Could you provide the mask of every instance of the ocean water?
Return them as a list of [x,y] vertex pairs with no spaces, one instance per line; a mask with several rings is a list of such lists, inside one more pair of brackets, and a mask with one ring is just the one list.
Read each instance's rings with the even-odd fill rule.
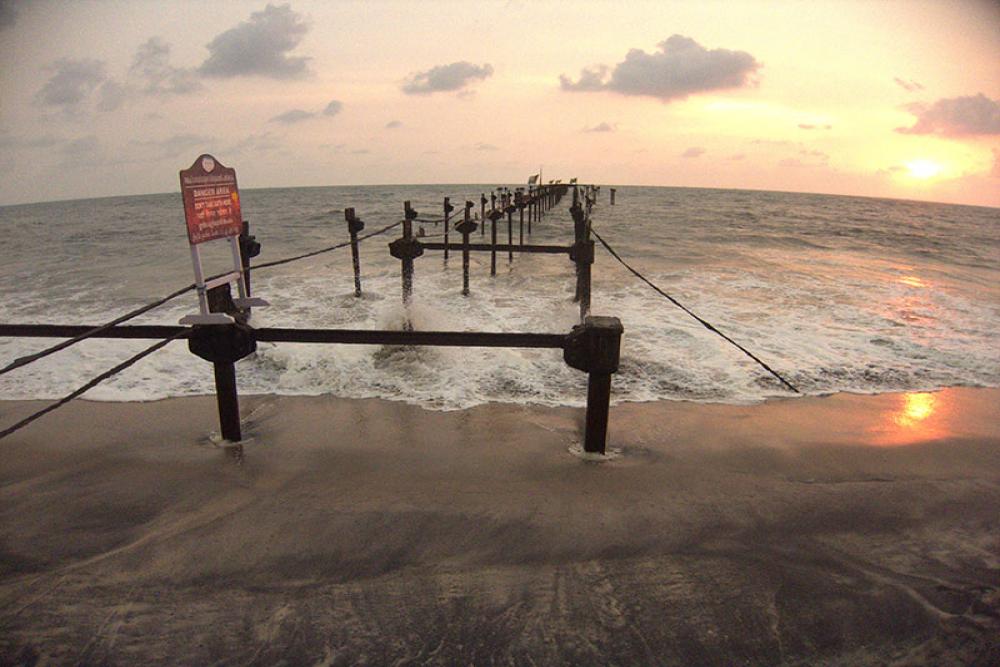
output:
[[[632,264],[668,292],[766,361],[807,394],[932,390],[952,386],[1000,386],[1000,210],[907,201],[751,191],[618,186],[616,206],[610,206],[605,186],[593,214],[593,226]],[[180,194],[165,194],[0,207],[4,238],[0,276],[0,323],[100,323],[192,282]],[[457,409],[487,402],[583,405],[586,375],[565,366],[560,351],[275,344],[261,343],[257,353],[236,366],[241,392],[379,397],[440,409]],[[614,401],[687,400],[709,402],[753,402],[789,394],[765,371],[630,275],[598,246],[594,267],[593,314],[619,316],[624,326],[621,369],[612,382]],[[577,320],[573,264],[563,255],[498,256],[498,277],[489,278],[489,254],[473,254],[470,297],[461,296],[461,257],[453,255],[446,265],[437,251],[416,260],[414,301],[409,314],[418,329],[566,333]],[[386,249],[395,233],[362,244],[363,298],[355,299],[349,249],[252,274],[253,290],[272,304],[254,311],[256,326],[399,328],[406,314],[401,306],[399,264]],[[255,261],[264,262],[347,240],[343,208],[353,206],[370,231],[400,219],[405,199],[425,217],[440,217],[442,196],[477,202],[486,185],[344,187],[243,190],[243,211],[264,250]],[[61,396],[150,343],[145,341],[92,340],[0,377],[0,398],[52,398]],[[145,400],[213,392],[212,369],[179,341],[86,394],[95,400]],[[533,228],[532,243],[571,243],[572,225],[566,199]],[[191,292],[133,322],[171,324],[197,308]],[[0,364],[52,344],[54,340],[0,338]],[[225,245],[207,248],[207,271],[225,269]],[[428,223],[427,234],[440,234],[440,227]]]

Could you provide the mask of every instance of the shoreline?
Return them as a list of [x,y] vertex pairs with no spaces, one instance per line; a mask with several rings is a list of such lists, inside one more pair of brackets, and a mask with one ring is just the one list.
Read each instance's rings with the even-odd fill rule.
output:
[[[142,403],[74,402],[1,442],[6,461],[0,473],[0,662],[26,662],[33,655],[55,662],[204,664],[219,660],[318,664],[451,663],[796,664],[801,662],[987,664],[1000,658],[994,639],[1000,627],[1000,389],[953,388],[932,393],[816,396],[739,406],[668,401],[620,404],[611,408],[609,444],[620,456],[597,464],[573,456],[583,410],[494,404],[446,413],[379,399],[260,395],[242,397],[245,448],[239,464],[207,438],[218,427],[214,396],[174,398]],[[46,401],[0,401],[2,420],[15,421]]]

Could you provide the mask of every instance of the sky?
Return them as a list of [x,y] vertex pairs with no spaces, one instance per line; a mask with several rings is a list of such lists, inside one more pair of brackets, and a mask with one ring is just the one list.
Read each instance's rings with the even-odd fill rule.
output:
[[808,2],[704,1],[426,2],[321,2],[0,0],[0,204],[179,191],[178,174],[204,152],[236,170],[241,188],[410,183],[524,183],[530,174],[602,184],[734,188],[872,196],[1000,206],[1000,3],[974,0],[815,0]]

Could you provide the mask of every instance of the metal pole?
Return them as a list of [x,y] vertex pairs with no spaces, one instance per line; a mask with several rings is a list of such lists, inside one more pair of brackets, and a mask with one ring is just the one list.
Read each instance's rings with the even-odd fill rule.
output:
[[481,207],[481,213],[480,218],[482,226],[481,229],[481,236],[485,236],[486,225],[485,224],[486,218],[485,211],[485,207],[487,200],[484,193],[481,193],[481,197],[480,201]]
[[363,223],[356,217],[354,208],[345,208],[345,220],[347,221],[349,229],[355,289],[355,297],[360,298],[362,294],[359,251],[358,233],[363,227]]
[[465,206],[464,219],[464,223],[462,231],[463,241],[463,288],[462,292],[463,296],[469,296],[469,273],[470,263],[469,240],[470,231],[472,223],[471,220],[471,210],[474,204],[471,201],[467,201]]
[[495,208],[491,213],[490,217],[491,223],[491,243],[492,247],[491,252],[491,277],[496,277],[496,256],[497,234],[497,219]]
[[238,442],[242,439],[237,388],[236,381],[235,364],[231,362],[214,362],[213,364],[218,408],[222,437],[231,442]]
[[[449,234],[449,225],[450,227],[449,218],[450,214],[453,208],[450,204],[450,197],[445,197],[443,202],[444,218],[444,241],[447,245]],[[444,261],[446,264],[449,256],[448,249],[445,247],[444,254]]]
[[[402,260],[402,296],[404,305],[409,305],[412,296],[413,282],[413,261],[412,257],[404,257]],[[414,212],[411,208],[411,204],[408,199],[404,204],[403,238],[409,241],[412,239],[412,218],[415,217]]]
[[[513,241],[512,232],[512,216],[514,208],[509,204],[509,200],[505,197],[505,208],[507,215],[508,246],[513,246],[512,239]],[[513,258],[513,251],[511,248],[508,252],[508,265],[512,264]]]

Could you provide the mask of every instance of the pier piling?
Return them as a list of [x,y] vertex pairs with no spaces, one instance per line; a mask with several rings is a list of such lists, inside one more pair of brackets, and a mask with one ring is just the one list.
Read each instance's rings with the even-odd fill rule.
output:
[[355,297],[360,298],[362,295],[360,268],[358,233],[364,229],[364,223],[360,219],[356,217],[354,208],[345,208],[345,219],[348,224],[350,239],[355,289]]

